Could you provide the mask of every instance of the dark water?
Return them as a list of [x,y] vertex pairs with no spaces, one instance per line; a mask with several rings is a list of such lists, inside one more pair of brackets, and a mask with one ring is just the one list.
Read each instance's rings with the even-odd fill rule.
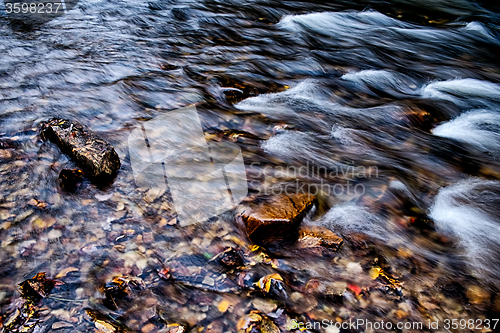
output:
[[[45,332],[67,323],[60,331],[93,331],[96,326],[84,310],[99,311],[109,322],[122,324],[130,331],[168,332],[167,324],[184,323],[191,332],[235,332],[242,328],[251,311],[258,310],[285,332],[292,318],[305,322],[332,320],[339,322],[359,319],[425,323],[423,331],[436,331],[426,323],[440,319],[439,331],[444,331],[444,320],[499,318],[500,230],[500,50],[500,6],[476,1],[309,2],[275,1],[82,1],[67,14],[41,26],[27,26],[0,16],[0,175],[0,317],[4,323],[20,304],[16,284],[42,271],[63,281],[42,304],[47,308],[35,332]],[[135,186],[128,153],[128,135],[143,122],[192,103],[196,105],[207,140],[236,142],[243,152],[251,197],[266,194],[290,184],[303,185],[319,197],[319,206],[305,218],[304,224],[325,226],[345,238],[346,244],[336,256],[324,258],[305,254],[293,247],[273,255],[252,247],[229,212],[201,224],[183,228],[175,224],[175,216],[168,195]],[[36,130],[40,122],[54,116],[76,120],[113,144],[123,164],[114,184],[102,189],[87,182],[75,193],[68,193],[57,185],[59,171],[75,165],[53,145],[41,141]],[[227,246],[240,247],[247,257],[247,273],[256,278],[278,272],[288,285],[288,298],[235,288],[229,291],[161,279],[157,271],[177,265],[203,276],[197,269]],[[140,277],[146,288],[115,308],[105,302],[105,284],[118,275]],[[389,278],[374,280],[380,267]],[[403,284],[398,292],[390,280]],[[350,331],[371,331],[363,326]]]

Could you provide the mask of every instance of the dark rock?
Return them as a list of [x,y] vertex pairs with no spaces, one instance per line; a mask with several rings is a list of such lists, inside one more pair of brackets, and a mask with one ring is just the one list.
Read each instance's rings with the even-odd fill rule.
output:
[[236,88],[222,88],[222,91],[225,96],[226,100],[232,104],[235,104],[242,100],[246,98],[245,92],[241,90]]
[[328,229],[321,227],[313,226],[315,227],[305,227],[299,230],[298,247],[302,249],[306,249],[323,254],[328,251],[332,251],[334,252],[338,251],[344,242],[344,240]]
[[251,240],[256,243],[267,243],[286,239],[294,233],[307,212],[311,209],[315,201],[314,195],[294,194],[296,195],[288,196],[283,195],[275,197],[266,198],[260,201],[249,203],[247,207],[237,216],[237,220],[243,223]]
[[244,265],[243,255],[242,255],[241,251],[238,250],[231,247],[229,247],[222,252],[218,254],[213,258],[212,257],[211,261],[216,262],[227,268],[235,268],[240,267]]
[[83,181],[84,173],[79,169],[73,169],[75,170],[67,169],[63,169],[60,173],[58,179],[62,188],[68,191],[73,191],[77,190],[80,185]]
[[279,274],[275,273],[270,275],[265,276],[260,279],[257,284],[258,288],[265,294],[279,299],[283,300],[288,298],[288,294],[287,287],[283,279]]
[[144,282],[140,278],[128,276],[118,276],[113,278],[111,282],[107,283],[104,288],[104,293],[106,297],[104,303],[107,307],[113,310],[122,307],[127,307],[133,300],[133,296],[132,294],[140,291],[145,289]]
[[113,320],[110,316],[103,314],[98,311],[90,309],[84,309],[89,318],[94,323],[96,327],[96,331],[101,332],[106,332],[123,333],[127,332],[126,328],[118,322]]
[[89,133],[79,124],[63,119],[54,118],[43,124],[42,131],[42,138],[53,142],[58,145],[60,149],[72,157],[76,163],[80,166],[89,178],[100,181],[110,181],[116,174],[120,166],[120,159],[112,145],[94,135]]

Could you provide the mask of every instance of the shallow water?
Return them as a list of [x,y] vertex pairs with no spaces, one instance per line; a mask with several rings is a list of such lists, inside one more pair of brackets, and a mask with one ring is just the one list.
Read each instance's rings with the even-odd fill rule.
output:
[[[477,1],[423,1],[358,2],[196,1],[82,1],[67,14],[38,27],[25,26],[0,15],[0,171],[4,181],[0,183],[0,323],[4,323],[20,304],[17,284],[41,271],[62,282],[40,306],[48,307],[36,331],[49,331],[62,322],[70,324],[59,331],[92,331],[96,326],[85,310],[99,311],[110,322],[119,323],[131,331],[167,331],[166,324],[185,323],[191,332],[236,332],[253,309],[263,313],[285,332],[293,318],[303,322],[363,320],[399,322],[422,322],[425,331],[445,331],[445,320],[499,318],[500,230],[499,191],[500,113],[500,8]],[[281,249],[254,248],[234,220],[234,210],[187,228],[177,224],[170,193],[135,185],[127,138],[137,126],[175,109],[195,104],[208,142],[234,142],[242,149],[251,198],[297,188],[317,195],[319,203],[302,223],[327,227],[346,239],[339,253],[326,258],[303,252],[293,244]],[[40,139],[38,125],[53,116],[74,119],[114,145],[123,165],[113,184],[102,189],[86,181],[75,194],[61,189],[57,181],[60,170],[76,167],[57,147]],[[173,267],[201,276],[221,276],[221,268],[207,262],[229,245],[245,252],[244,273],[226,273],[233,288],[162,278],[158,272]],[[145,289],[113,307],[105,302],[105,285],[120,274],[142,279]],[[281,274],[287,286],[287,298],[237,286],[238,275],[254,282],[272,272]],[[429,326],[428,320],[440,320],[439,330]],[[364,326],[350,331],[371,331]]]

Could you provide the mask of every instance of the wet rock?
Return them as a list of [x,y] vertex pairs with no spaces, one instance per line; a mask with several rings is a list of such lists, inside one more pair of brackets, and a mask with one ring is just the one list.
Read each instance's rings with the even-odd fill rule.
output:
[[263,277],[258,281],[257,286],[264,294],[281,299],[287,299],[288,297],[287,287],[285,284],[283,278],[279,274],[275,273],[275,274],[268,275]]
[[198,259],[194,256],[191,257],[187,256],[170,262],[169,263],[169,267],[163,268],[159,273],[160,277],[175,282],[175,283],[205,291],[224,293],[239,293],[240,291],[238,285],[227,277],[227,275],[215,270],[208,266],[206,266],[206,262],[193,262]]
[[242,90],[235,88],[231,88],[225,87],[221,89],[223,93],[224,94],[227,101],[233,104],[235,104],[240,101],[244,99],[246,97],[244,92]]
[[108,308],[112,309],[116,309],[120,307],[127,307],[129,303],[133,301],[133,297],[132,293],[140,291],[145,289],[144,282],[140,278],[127,276],[118,276],[113,278],[111,282],[107,283],[104,288],[104,292],[106,297],[104,303]]
[[338,251],[344,242],[342,238],[338,236],[330,230],[326,228],[320,227],[314,226],[316,227],[304,227],[299,230],[298,247],[302,249],[306,249],[315,252],[319,254],[326,254],[329,252],[334,252]]
[[142,327],[141,330],[142,333],[152,333],[157,331],[157,329],[155,325],[151,323],[148,323]]
[[290,196],[284,195],[256,200],[256,201],[249,203],[247,207],[237,216],[238,221],[243,223],[251,240],[256,243],[267,243],[286,239],[294,233],[307,212],[311,209],[315,201],[314,197],[310,195],[297,194]]
[[60,173],[58,179],[60,186],[64,189],[68,191],[73,192],[77,190],[80,186],[83,181],[84,174],[83,173],[80,169],[63,169]]
[[16,308],[14,312],[2,323],[3,328],[0,332],[32,332],[39,328],[41,323],[40,316],[40,309],[29,301],[25,303],[19,308]]
[[278,307],[278,303],[276,301],[263,299],[261,298],[257,298],[252,301],[252,305],[259,311],[266,314],[269,313],[273,312]]
[[80,124],[72,122],[68,120],[53,118],[42,125],[42,138],[53,142],[58,145],[60,149],[72,157],[76,163],[80,166],[89,178],[100,181],[110,181],[116,174],[121,165],[119,157],[113,147],[109,143],[86,131]]
[[121,333],[126,332],[125,328],[117,322],[113,321],[110,317],[100,313],[100,312],[89,309],[86,309],[85,312],[90,318],[94,324],[98,332],[113,333]]
[[7,150],[3,149],[0,149],[0,159],[10,159],[12,156],[11,152]]
[[215,322],[210,323],[203,332],[204,333],[223,333],[224,331],[224,327],[223,323],[219,321],[215,321]]
[[242,255],[241,251],[238,250],[231,247],[229,247],[222,252],[218,254],[213,258],[210,261],[218,263],[227,268],[231,269],[240,267],[244,265],[243,255]]

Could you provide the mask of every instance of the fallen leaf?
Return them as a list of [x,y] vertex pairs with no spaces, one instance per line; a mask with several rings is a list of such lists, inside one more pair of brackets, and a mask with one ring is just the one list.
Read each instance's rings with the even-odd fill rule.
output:
[[45,272],[40,272],[35,276],[31,279],[26,280],[19,284],[20,293],[23,298],[43,298],[47,297],[50,292],[56,284],[54,280],[48,279],[45,276]]
[[34,199],[33,197],[28,203],[29,205],[43,209],[47,207],[47,204],[44,202],[40,200]]
[[97,320],[95,323],[96,328],[101,332],[106,333],[112,333],[116,332],[116,328],[112,325],[104,321]]
[[356,295],[359,295],[362,291],[362,290],[359,286],[351,284],[347,286],[348,288],[349,289],[353,291]]
[[59,272],[55,277],[56,279],[59,278],[65,277],[68,273],[76,271],[79,271],[79,269],[75,267],[68,267]]
[[219,303],[218,308],[218,309],[221,313],[225,313],[229,307],[231,305],[229,301],[225,299],[224,299]]
[[369,274],[372,279],[375,279],[381,274],[382,270],[380,267],[372,267],[370,270]]

